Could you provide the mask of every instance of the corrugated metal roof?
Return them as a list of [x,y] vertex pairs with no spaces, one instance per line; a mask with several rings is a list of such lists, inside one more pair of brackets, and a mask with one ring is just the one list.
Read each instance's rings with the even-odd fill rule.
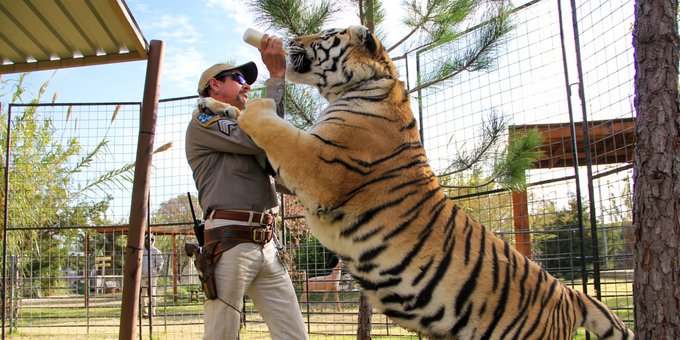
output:
[[0,0],[0,74],[23,72],[70,67],[147,59],[148,44],[123,0]]

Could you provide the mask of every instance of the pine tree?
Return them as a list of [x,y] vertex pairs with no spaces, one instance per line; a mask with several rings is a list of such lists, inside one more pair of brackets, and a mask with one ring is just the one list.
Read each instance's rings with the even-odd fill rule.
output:
[[[387,48],[394,61],[402,59],[413,52],[453,43],[465,36],[466,49],[461,52],[440,60],[425,74],[419,75],[418,85],[409,89],[410,94],[437,85],[445,85],[448,80],[465,71],[487,70],[492,67],[498,47],[503,43],[505,35],[512,30],[507,2],[502,1],[448,0],[429,0],[403,3],[406,9],[403,21],[408,30],[404,36],[398,37],[396,42]],[[535,129],[522,134],[514,134],[505,148],[499,145],[507,130],[507,123],[494,112],[490,112],[480,130],[480,141],[473,151],[452,156],[453,162],[439,177],[446,177],[460,173],[469,176],[468,170],[487,168],[490,174],[479,186],[494,182],[501,187],[520,191],[525,185],[524,172],[539,155],[536,149],[542,142],[542,136]],[[379,0],[324,1],[294,0],[249,0],[248,4],[255,15],[256,21],[266,26],[268,31],[272,31],[287,37],[317,33],[343,9],[351,8],[356,12],[361,24],[369,28],[383,41],[388,41],[383,27],[385,16],[383,2]],[[286,109],[292,123],[302,129],[311,126],[324,101],[311,87],[289,84],[287,88]]]
[[636,237],[634,288],[635,335],[637,339],[680,339],[680,238],[680,148],[680,117],[678,81],[678,62],[680,54],[677,16],[678,1],[640,0],[635,3],[635,25],[633,35],[633,45],[635,49],[635,106],[637,114],[636,129],[636,146],[634,156],[634,203],[633,216]]

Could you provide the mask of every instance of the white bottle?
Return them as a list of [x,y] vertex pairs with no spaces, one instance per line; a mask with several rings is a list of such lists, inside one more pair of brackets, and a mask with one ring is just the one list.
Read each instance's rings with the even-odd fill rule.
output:
[[263,36],[263,33],[251,28],[248,28],[244,33],[243,38],[244,42],[248,43],[254,47],[259,49],[260,47],[260,43]]
[[[243,40],[250,45],[258,49],[260,48],[261,41],[264,34],[263,33],[251,28],[247,28],[243,35]],[[288,55],[287,51],[284,50],[284,55]]]

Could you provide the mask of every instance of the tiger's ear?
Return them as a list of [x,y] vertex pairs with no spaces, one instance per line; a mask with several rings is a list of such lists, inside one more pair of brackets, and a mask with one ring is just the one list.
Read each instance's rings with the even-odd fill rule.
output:
[[375,36],[368,28],[364,27],[360,27],[360,32],[359,36],[362,38],[362,42],[364,47],[370,55],[375,56],[379,55],[382,51],[382,46]]
[[378,55],[379,53],[379,43],[376,38],[369,29],[368,31],[367,29],[364,41],[364,45],[371,55]]

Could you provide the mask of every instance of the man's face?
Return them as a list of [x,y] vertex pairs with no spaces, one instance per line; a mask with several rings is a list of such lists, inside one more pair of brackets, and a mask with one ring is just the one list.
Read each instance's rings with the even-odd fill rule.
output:
[[222,75],[223,79],[220,80],[220,75],[216,78],[210,79],[210,85],[213,89],[212,94],[213,98],[236,107],[241,110],[245,108],[249,95],[250,85],[246,83],[239,70],[227,71],[226,75]]

